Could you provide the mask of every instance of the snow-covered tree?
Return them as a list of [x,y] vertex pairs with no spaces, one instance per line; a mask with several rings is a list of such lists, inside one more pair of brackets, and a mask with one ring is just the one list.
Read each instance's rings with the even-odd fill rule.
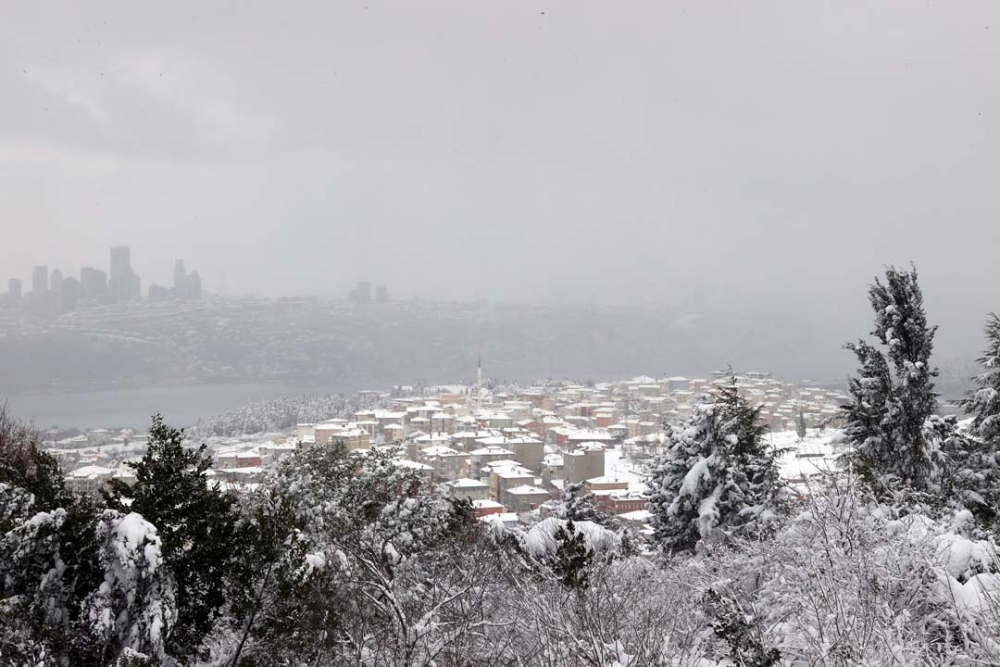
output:
[[237,554],[245,545],[239,532],[233,498],[210,485],[206,473],[211,464],[203,445],[194,450],[184,447],[184,432],[165,425],[161,416],[155,415],[150,429],[148,450],[140,462],[131,465],[135,471],[136,482],[130,486],[120,480],[112,480],[104,496],[107,506],[122,513],[136,512],[157,528],[162,545],[162,558],[173,574],[176,584],[177,625],[168,642],[168,652],[175,657],[194,656],[203,637],[211,630],[213,621],[225,602],[225,586]]
[[345,652],[355,655],[411,655],[427,642],[451,640],[435,634],[434,616],[445,611],[442,607],[452,594],[457,606],[471,591],[441,588],[452,578],[455,558],[465,563],[466,554],[449,546],[465,532],[469,512],[443,499],[423,493],[420,476],[399,461],[391,448],[352,453],[342,443],[315,448],[283,463],[250,503],[254,538],[243,572],[249,573],[243,595],[236,592],[234,599],[238,641],[232,656],[248,656],[253,664],[285,664],[290,659],[321,663]]
[[[0,403],[0,484],[6,484],[30,494],[32,500],[31,505],[34,511],[51,511],[60,507],[67,507],[74,500],[64,484],[62,470],[54,458],[40,449],[37,430],[9,415],[5,404]],[[0,517],[4,513],[0,507]]]
[[974,379],[977,388],[970,391],[962,402],[962,406],[973,419],[971,427],[972,433],[983,442],[1000,445],[1000,318],[995,314],[990,314],[985,330],[987,348],[978,361],[983,367],[984,371]]
[[796,426],[796,430],[797,436],[801,441],[806,437],[807,433],[807,428],[804,413],[800,410],[797,417]]
[[589,569],[594,559],[594,551],[587,546],[587,539],[585,534],[576,530],[575,525],[572,519],[568,519],[565,524],[559,526],[555,535],[557,546],[550,564],[553,572],[567,588],[577,590],[586,588],[589,580]]
[[869,289],[869,298],[876,315],[873,335],[881,345],[880,349],[862,340],[846,347],[856,355],[860,365],[859,376],[848,381],[852,401],[843,408],[846,416],[845,437],[855,448],[848,460],[869,484],[876,488],[903,486],[923,491],[936,489],[940,459],[925,431],[925,423],[936,409],[937,401],[933,381],[938,372],[929,364],[936,327],[928,326],[915,268],[907,272],[888,267],[884,284],[878,277]]
[[122,515],[112,510],[106,510],[96,528],[100,562],[105,576],[101,585],[82,602],[91,634],[101,646],[101,659],[106,663],[116,659],[127,649],[162,661],[166,656],[164,645],[176,619],[172,578],[163,561],[160,539],[154,526],[137,513]]
[[557,515],[561,518],[577,521],[588,521],[608,528],[614,522],[610,516],[596,508],[593,503],[593,494],[586,488],[586,481],[572,484],[567,484],[563,491],[563,503],[559,506]]
[[667,425],[667,449],[657,460],[650,483],[652,493],[648,506],[653,515],[654,541],[670,552],[693,550],[697,544],[719,535],[730,534],[752,538],[762,536],[771,528],[780,506],[780,482],[775,450],[764,441],[765,427],[759,419],[759,410],[739,396],[735,381],[721,388],[718,396],[700,402],[689,419],[681,426]]
[[991,313],[986,327],[987,349],[979,360],[985,371],[974,379],[976,386],[960,403],[972,419],[967,432],[959,432],[954,416],[949,418],[948,426],[939,425],[940,419],[928,422],[928,426],[935,426],[945,459],[946,473],[943,488],[957,504],[972,511],[983,528],[996,529],[1000,515],[1000,318]]

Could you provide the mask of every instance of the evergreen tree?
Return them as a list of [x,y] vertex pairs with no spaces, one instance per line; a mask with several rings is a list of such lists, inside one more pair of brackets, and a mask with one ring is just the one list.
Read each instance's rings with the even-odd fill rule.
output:
[[63,473],[57,461],[39,448],[38,433],[28,425],[15,419],[8,413],[5,405],[0,404],[0,482],[25,491],[32,496],[31,507],[33,511],[51,511],[61,507],[68,508],[75,500],[65,486]]
[[569,519],[565,524],[559,526],[554,536],[558,547],[553,555],[551,565],[553,572],[567,588],[575,590],[582,590],[587,588],[589,584],[589,569],[594,559],[594,551],[588,547],[585,534],[576,530],[573,520]]
[[238,529],[233,497],[208,484],[206,473],[212,459],[205,454],[205,445],[191,450],[184,448],[184,432],[167,426],[160,415],[154,415],[150,431],[148,450],[140,462],[130,465],[135,469],[136,482],[131,486],[119,480],[112,480],[103,495],[108,507],[123,513],[136,512],[157,528],[162,545],[162,557],[175,577],[177,614],[175,630],[167,640],[167,653],[179,658],[194,656],[204,636],[211,630],[213,621],[225,602],[225,583],[235,565],[235,559],[244,538]]
[[971,432],[983,442],[1000,446],[1000,318],[995,314],[990,314],[985,330],[987,341],[987,348],[982,357],[977,360],[984,368],[984,372],[973,379],[977,388],[968,393],[961,403],[966,412],[973,417]]
[[605,527],[610,527],[614,522],[610,516],[596,508],[593,503],[593,494],[587,490],[585,482],[579,482],[565,486],[563,503],[558,516],[575,521],[589,521]]
[[807,428],[804,416],[804,413],[800,410],[798,414],[796,426],[796,430],[797,436],[799,440],[803,440],[807,434]]
[[947,490],[958,499],[961,504],[972,510],[983,527],[995,529],[1000,511],[1000,317],[991,313],[986,327],[987,349],[978,360],[985,372],[974,378],[975,386],[960,403],[973,420],[966,435],[959,433],[953,416],[947,428],[937,427],[951,437],[943,438],[943,449],[947,456]]
[[693,550],[699,543],[720,533],[755,538],[768,532],[779,508],[780,481],[775,449],[768,447],[764,440],[765,427],[759,419],[760,408],[755,408],[739,395],[734,379],[721,389],[718,396],[698,404],[692,416],[681,426],[667,425],[667,451],[658,459],[651,481],[652,494],[648,506],[653,515],[654,541],[669,551]]
[[915,268],[907,272],[888,267],[884,283],[877,278],[869,290],[869,298],[876,315],[873,335],[884,349],[879,349],[862,340],[845,347],[855,353],[860,365],[859,376],[848,381],[852,401],[843,408],[846,419],[845,436],[855,449],[850,458],[851,464],[873,488],[883,489],[901,485],[922,491],[935,489],[939,458],[934,448],[935,439],[925,432],[925,425],[937,407],[933,381],[938,372],[929,365],[936,327],[928,326]]

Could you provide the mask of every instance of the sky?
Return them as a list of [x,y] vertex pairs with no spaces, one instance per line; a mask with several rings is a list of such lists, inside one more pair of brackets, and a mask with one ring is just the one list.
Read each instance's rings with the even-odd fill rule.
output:
[[993,2],[589,2],[442,2],[93,2],[4,3],[0,17],[0,274],[28,279],[35,263],[75,273],[85,264],[107,269],[109,246],[128,244],[143,282],[167,283],[177,257],[201,273],[208,291],[270,295],[345,294],[356,279],[384,282],[396,297],[599,303],[759,302],[780,313],[806,307],[834,318],[866,310],[865,285],[887,264],[917,264],[933,320],[977,331],[987,311],[1000,309],[1000,224],[1000,4]]

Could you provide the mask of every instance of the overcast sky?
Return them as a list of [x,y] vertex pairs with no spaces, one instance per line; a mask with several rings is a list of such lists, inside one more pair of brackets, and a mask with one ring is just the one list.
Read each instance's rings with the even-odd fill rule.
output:
[[986,311],[1000,308],[1000,223],[1000,4],[993,2],[488,2],[241,2],[10,2],[0,12],[0,271],[27,279],[32,265],[44,263],[74,274],[85,263],[106,268],[108,246],[128,243],[144,283],[168,281],[175,257],[201,272],[208,290],[273,295],[344,292],[357,278],[386,282],[395,295],[434,298],[656,302],[684,297],[697,287],[708,295],[754,295],[771,304],[812,298],[831,312],[865,309],[864,286],[887,263],[917,262],[935,319],[978,323]]

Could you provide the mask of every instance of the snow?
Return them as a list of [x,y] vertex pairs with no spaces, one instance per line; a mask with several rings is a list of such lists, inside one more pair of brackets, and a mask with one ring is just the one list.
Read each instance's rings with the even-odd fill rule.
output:
[[976,573],[983,572],[990,570],[996,561],[997,555],[994,547],[988,542],[976,540],[972,540],[950,533],[942,536],[938,541],[937,556],[944,568],[950,576],[958,580],[970,578]]
[[326,565],[326,561],[325,556],[321,553],[310,553],[305,556],[306,563],[307,563],[311,572],[313,569],[322,570]]
[[[526,550],[534,556],[539,557],[555,551],[557,547],[555,535],[559,528],[564,526],[568,521],[554,517],[550,517],[534,525],[523,537],[523,543]],[[575,530],[584,535],[588,547],[596,551],[601,551],[617,548],[620,543],[621,539],[617,534],[595,523],[587,521],[574,522]]]
[[712,479],[708,468],[715,463],[715,455],[707,457],[703,457],[693,465],[686,475],[682,483],[678,496],[679,497],[686,495],[694,495],[702,478]]
[[964,583],[959,583],[956,579],[949,578],[947,582],[948,588],[947,595],[958,610],[963,612],[994,608],[1000,601],[1000,575],[987,573],[974,575]]

